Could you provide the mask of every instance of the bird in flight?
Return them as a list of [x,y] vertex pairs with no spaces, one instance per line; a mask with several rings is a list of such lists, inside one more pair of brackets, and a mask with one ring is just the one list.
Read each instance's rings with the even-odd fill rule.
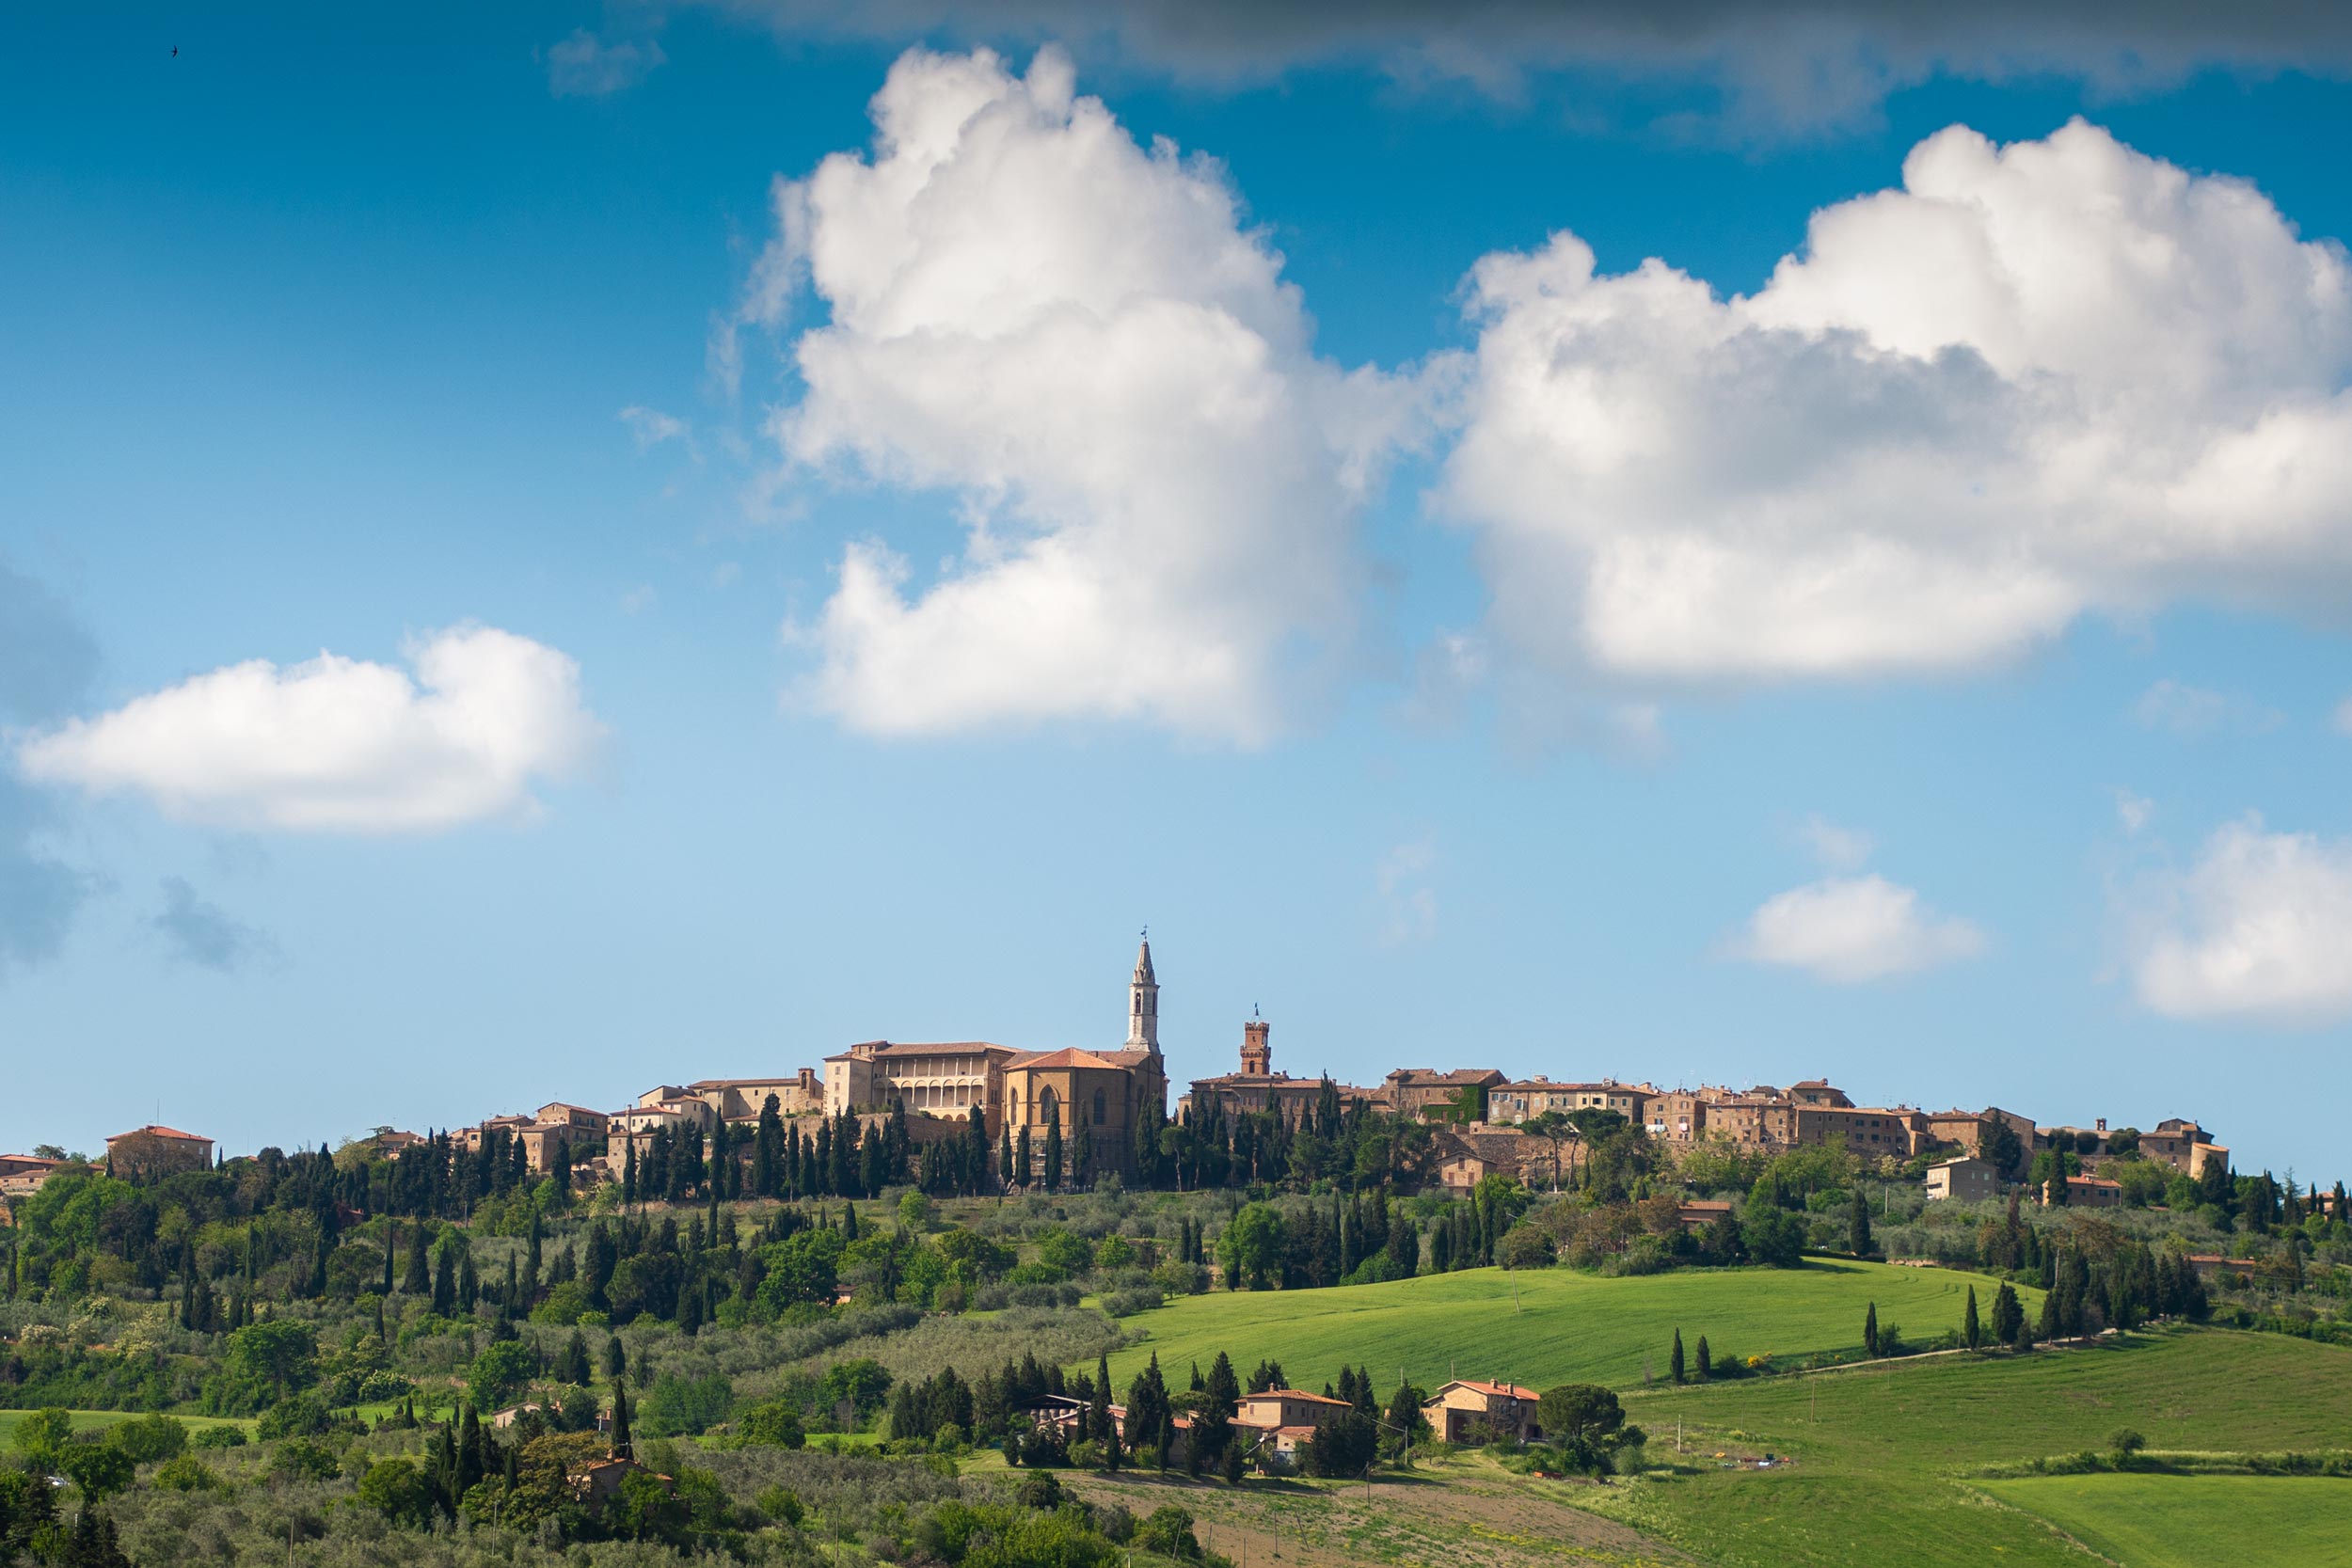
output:
[[179,55],[180,51],[178,46],[173,46],[171,50],[171,57],[176,58]]

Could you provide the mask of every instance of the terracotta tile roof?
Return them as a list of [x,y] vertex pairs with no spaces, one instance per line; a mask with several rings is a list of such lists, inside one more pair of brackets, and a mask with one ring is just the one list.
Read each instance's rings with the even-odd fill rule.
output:
[[1066,1049],[1018,1062],[1014,1066],[1021,1069],[1116,1069],[1114,1064],[1094,1053],[1075,1049]]
[[[1460,1386],[1489,1397],[1500,1398],[1512,1398],[1533,1402],[1540,1401],[1539,1392],[1524,1386],[1509,1384],[1499,1384],[1471,1380],[1456,1380],[1444,1386]],[[1443,1387],[1438,1392],[1442,1395]]]
[[151,1124],[106,1139],[109,1144],[140,1135],[209,1143],[214,1141],[208,1137],[159,1125]]

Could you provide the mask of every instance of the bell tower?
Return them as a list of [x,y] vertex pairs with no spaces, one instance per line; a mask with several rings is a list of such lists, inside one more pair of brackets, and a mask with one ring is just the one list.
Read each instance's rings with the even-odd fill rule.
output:
[[1260,1017],[1253,1007],[1253,1017],[1244,1024],[1244,1040],[1240,1052],[1241,1072],[1244,1076],[1265,1077],[1271,1075],[1270,1063],[1269,1024]]
[[1129,1024],[1125,1044],[1128,1049],[1142,1049],[1156,1053],[1159,1049],[1157,1011],[1157,987],[1147,937],[1141,943],[1130,988]]

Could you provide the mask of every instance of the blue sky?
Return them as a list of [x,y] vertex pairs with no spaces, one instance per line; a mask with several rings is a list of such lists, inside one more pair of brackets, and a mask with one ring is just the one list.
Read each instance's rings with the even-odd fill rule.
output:
[[[860,1037],[985,1037],[1031,1048],[1115,1043],[1136,929],[1152,926],[1173,1075],[1225,1069],[1252,1005],[1273,1021],[1277,1066],[1367,1081],[1406,1063],[1740,1084],[1828,1074],[1866,1101],[2010,1105],[2049,1121],[2202,1116],[2249,1165],[2336,1177],[2342,1150],[2277,1109],[2352,1091],[2352,815],[2345,800],[2352,501],[2339,481],[2352,341],[2340,277],[2352,206],[2331,155],[2352,131],[2341,39],[2132,38],[2089,13],[1992,67],[1967,37],[1888,46],[1857,5],[1793,64],[1743,35],[1567,43],[1499,6],[1460,38],[1401,16],[1394,37],[1160,35],[1062,30],[1055,5],[898,13],[860,37],[754,6],[86,12],[21,28],[0,87],[0,695],[13,771],[0,786],[0,1147],[81,1145],[155,1116],[249,1149],[804,1064]],[[919,186],[885,179],[867,104],[914,44],[893,89],[946,140]],[[1905,156],[1955,123],[2024,155],[1941,141],[1905,199]],[[1592,247],[1592,280],[1541,259],[1560,230]],[[1853,227],[1807,234],[1817,211],[1885,192]],[[444,665],[465,701],[418,696]]]

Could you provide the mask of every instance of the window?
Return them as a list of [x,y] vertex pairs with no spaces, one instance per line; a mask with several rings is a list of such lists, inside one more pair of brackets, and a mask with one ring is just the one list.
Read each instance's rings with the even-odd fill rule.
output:
[[1095,1091],[1094,1100],[1093,1120],[1096,1126],[1102,1126],[1106,1120],[1106,1101],[1104,1090],[1099,1088]]

